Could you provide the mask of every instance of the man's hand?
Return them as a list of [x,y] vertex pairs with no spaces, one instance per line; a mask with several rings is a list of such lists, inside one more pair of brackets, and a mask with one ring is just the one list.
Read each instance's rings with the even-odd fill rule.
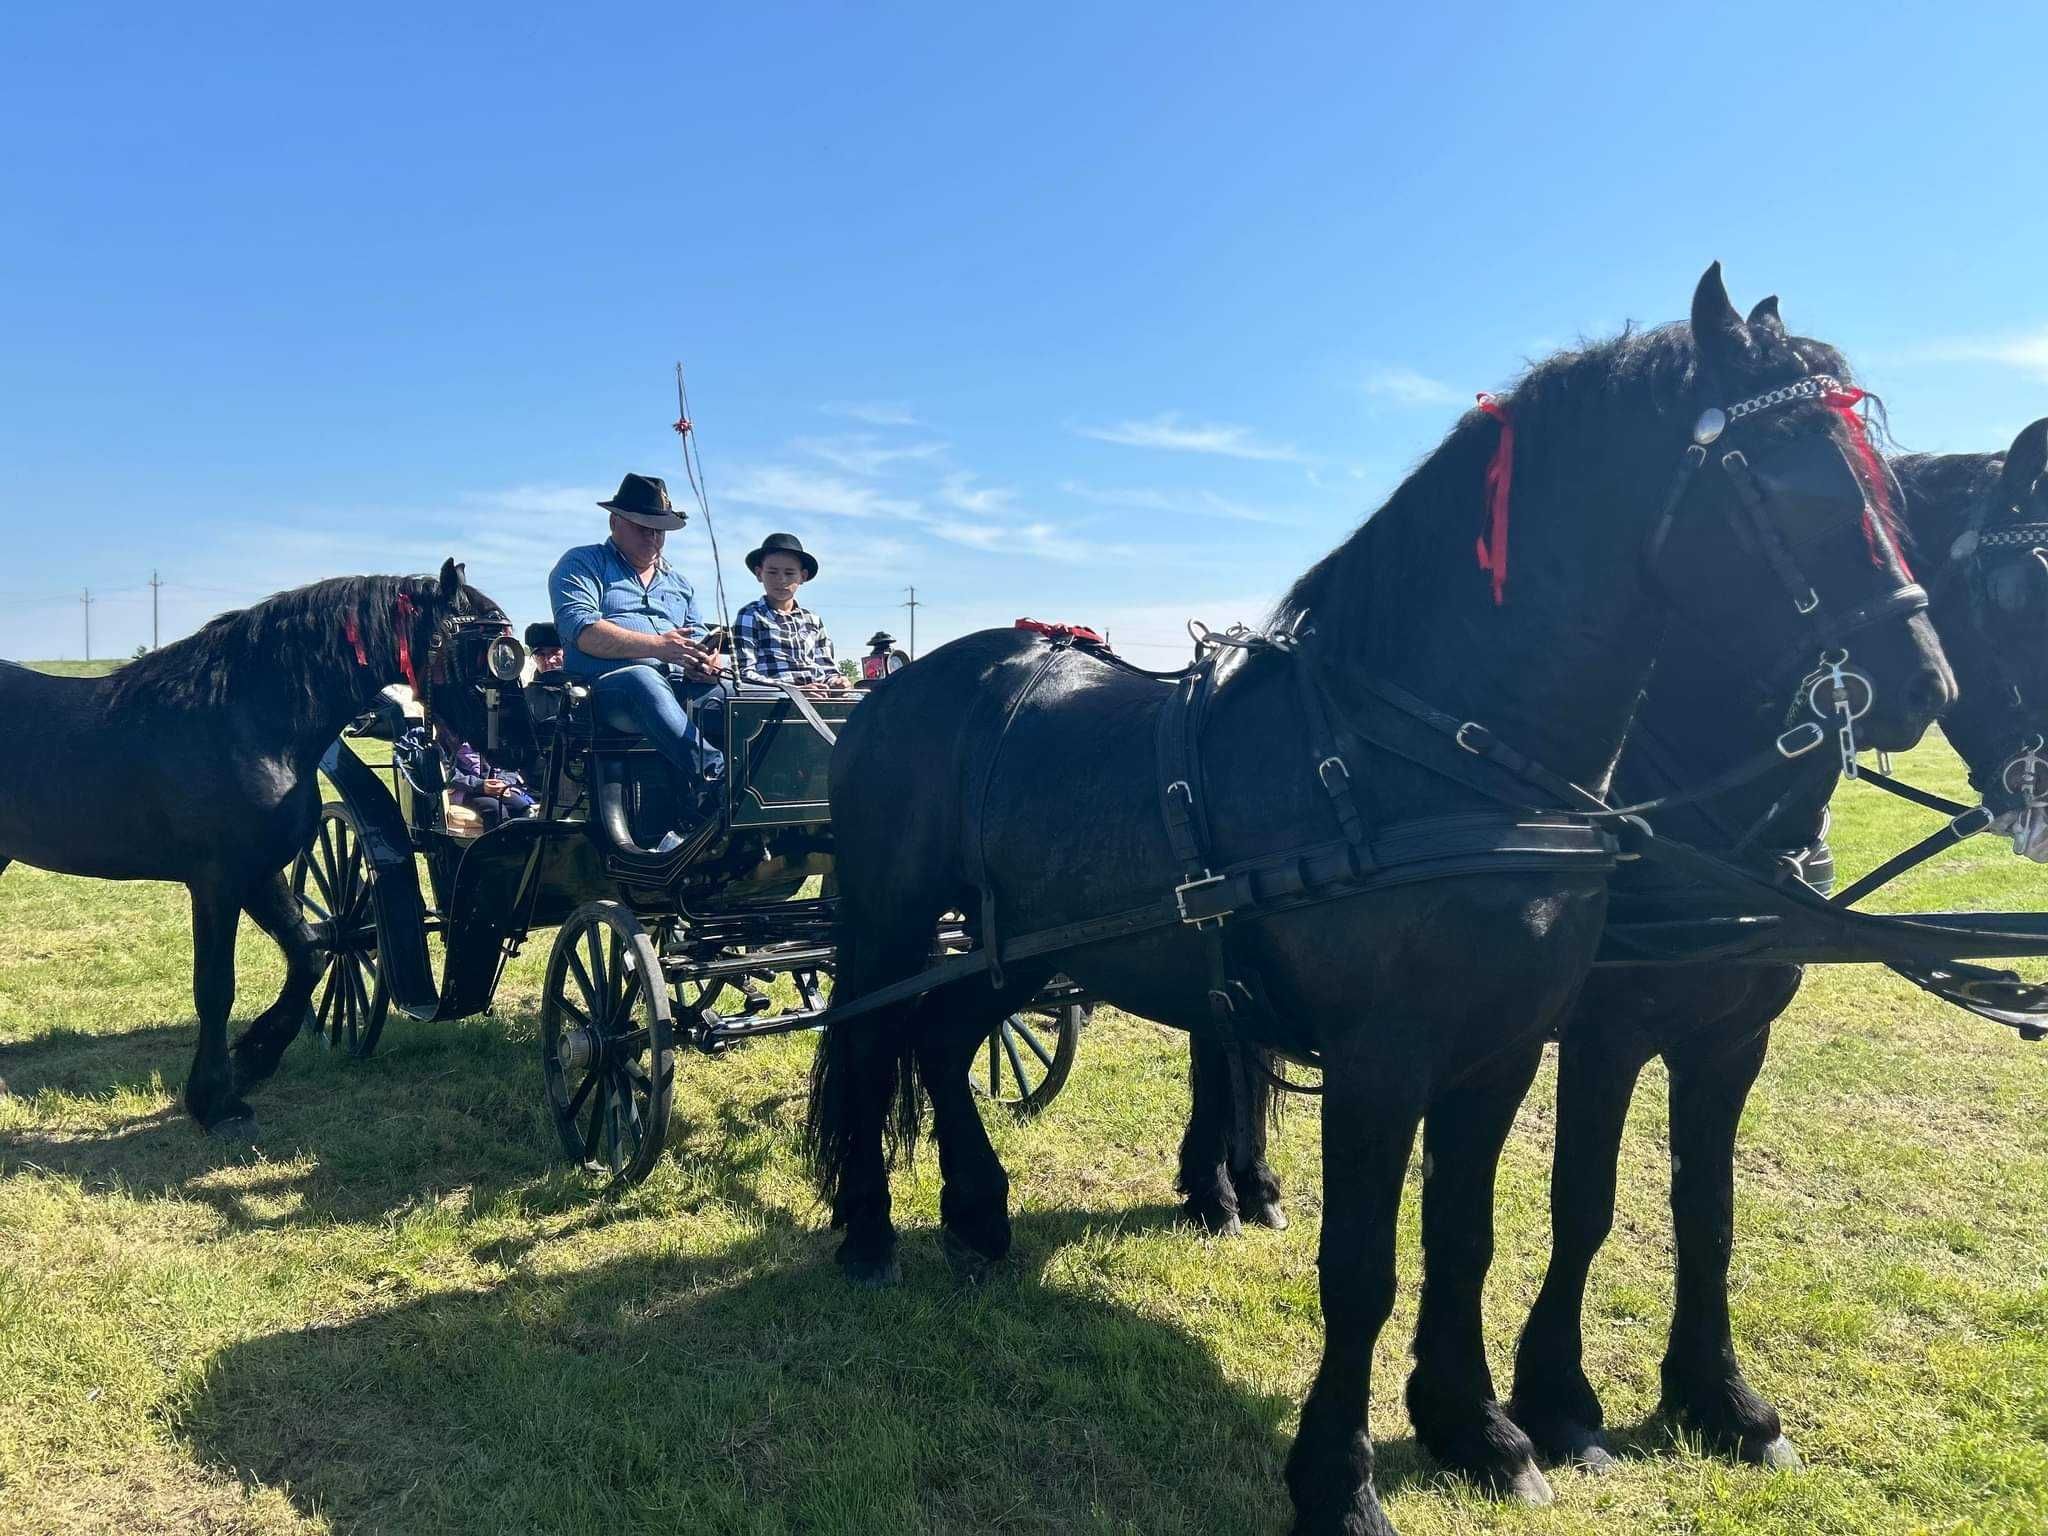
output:
[[492,777],[483,779],[482,788],[483,793],[492,798],[502,798],[508,787],[502,780]]
[[687,669],[698,663],[704,654],[703,647],[682,630],[674,630],[654,636],[650,644],[652,658],[667,663],[674,663]]

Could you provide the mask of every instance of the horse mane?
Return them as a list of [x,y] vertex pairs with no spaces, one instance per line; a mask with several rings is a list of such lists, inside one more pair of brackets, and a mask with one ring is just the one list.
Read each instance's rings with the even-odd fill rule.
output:
[[245,689],[259,688],[283,704],[285,725],[294,733],[312,728],[333,712],[335,679],[352,677],[357,652],[345,629],[351,615],[365,653],[380,661],[396,651],[396,599],[401,590],[426,600],[438,589],[430,577],[365,575],[331,578],[274,595],[248,607],[219,614],[193,634],[125,664],[110,678],[110,704],[218,710]]
[[[1511,505],[1516,522],[1542,523],[1590,516],[1635,522],[1647,517],[1682,444],[1678,418],[1689,428],[1699,386],[1699,357],[1688,323],[1676,322],[1590,342],[1537,361],[1498,400],[1516,426]],[[1485,411],[1464,412],[1440,443],[1348,538],[1298,579],[1277,606],[1270,621],[1276,629],[1313,622],[1336,650],[1394,655],[1412,618],[1417,571],[1470,570],[1469,589],[1426,594],[1432,604],[1490,602],[1472,551],[1485,501],[1485,477],[1501,428]],[[1763,374],[1825,373],[1849,384],[1849,364],[1835,348],[1810,338],[1781,336],[1754,332],[1754,366]],[[1583,485],[1584,468],[1627,458],[1636,460],[1642,501],[1625,507],[1590,504]],[[1547,573],[1518,562],[1507,602],[1540,600]],[[1764,438],[1812,429],[1792,413],[1765,413],[1747,426]]]

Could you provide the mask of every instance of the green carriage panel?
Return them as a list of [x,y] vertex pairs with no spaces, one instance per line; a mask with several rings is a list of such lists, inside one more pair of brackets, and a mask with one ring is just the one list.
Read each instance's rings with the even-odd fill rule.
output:
[[[736,828],[811,824],[829,820],[829,772],[832,747],[785,695],[735,696],[728,708],[728,774],[731,798],[731,825]],[[858,704],[859,697],[811,700],[818,714],[835,732]]]

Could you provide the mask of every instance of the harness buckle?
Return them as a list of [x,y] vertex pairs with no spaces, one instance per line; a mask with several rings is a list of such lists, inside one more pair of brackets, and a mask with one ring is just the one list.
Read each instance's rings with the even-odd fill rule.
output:
[[1337,787],[1330,782],[1329,771],[1334,767],[1348,785],[1351,779],[1347,765],[1341,756],[1333,754],[1320,762],[1316,770],[1326,790],[1335,793]]
[[1775,743],[1777,751],[1786,759],[1795,759],[1820,746],[1825,740],[1825,733],[1816,722],[1803,722],[1782,734]]
[[1468,720],[1459,725],[1454,735],[1454,740],[1457,746],[1474,755],[1485,755],[1486,746],[1467,739],[1469,733],[1474,733],[1480,736],[1491,736],[1490,732],[1479,722]]
[[1949,833],[1959,841],[1990,830],[1996,818],[1987,805],[1981,804],[1976,807],[1959,814],[1950,821],[1948,828]]
[[1227,880],[1225,876],[1211,873],[1205,870],[1201,877],[1185,881],[1175,887],[1173,893],[1180,921],[1198,929],[1222,926],[1229,914],[1227,910],[1204,914],[1190,910],[1188,894],[1222,885]]
[[1804,601],[1795,599],[1795,609],[1802,616],[1809,615],[1815,611],[1820,604],[1820,599],[1810,586]]
[[1226,989],[1212,989],[1207,990],[1207,998],[1214,1012],[1220,1016],[1234,1016],[1237,1010],[1235,1000]]
[[1185,779],[1173,780],[1165,786],[1165,793],[1170,796],[1177,792],[1191,806],[1193,802],[1192,788]]

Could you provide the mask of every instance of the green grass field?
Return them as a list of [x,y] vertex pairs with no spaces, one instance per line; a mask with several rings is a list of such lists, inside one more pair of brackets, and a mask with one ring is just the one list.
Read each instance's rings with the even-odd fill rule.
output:
[[23,663],[33,669],[60,676],[105,676],[116,670],[123,664],[121,660],[98,660],[90,661],[68,660],[47,660]]
[[[683,1064],[676,1150],[644,1188],[612,1204],[556,1164],[539,1105],[534,1021],[544,941],[514,963],[494,1015],[447,1027],[392,1024],[375,1059],[355,1064],[302,1041],[256,1101],[264,1131],[256,1150],[208,1141],[174,1107],[192,1043],[185,902],[179,889],[78,882],[15,867],[0,878],[0,1114],[0,1529],[9,1532],[1267,1532],[1286,1528],[1281,1466],[1317,1350],[1318,1141],[1313,1110],[1291,1115],[1276,1144],[1295,1227],[1210,1242],[1173,1225],[1172,1159],[1186,1105],[1183,1045],[1150,1023],[1098,1013],[1068,1091],[1039,1122],[996,1128],[1019,1206],[1016,1259],[983,1289],[956,1291],[936,1248],[936,1159],[898,1176],[906,1283],[883,1295],[849,1292],[791,1150],[812,1044],[803,1036]],[[1877,969],[1819,972],[1781,1025],[1741,1143],[1735,1319],[1752,1380],[1779,1404],[1807,1470],[1777,1475],[1712,1460],[1650,1421],[1670,1292],[1662,1082],[1653,1068],[1630,1125],[1617,1230],[1597,1270],[1588,1315],[1589,1367],[1629,1456],[1604,1480],[1559,1473],[1553,1509],[1509,1509],[1449,1483],[1414,1446],[1400,1401],[1417,1259],[1413,1185],[1402,1229],[1403,1301],[1381,1343],[1373,1412],[1389,1509],[1405,1533],[2048,1532],[2048,1052],[1935,1003]],[[1547,1069],[1511,1142],[1501,1181],[1499,1254],[1488,1291],[1490,1343],[1500,1378],[1545,1257],[1552,1077]],[[2048,874],[1983,838],[1906,884],[1899,906],[2044,906]],[[1927,829],[1931,819],[1852,787],[1838,800],[1837,845],[1848,876]],[[238,1019],[252,1017],[280,984],[277,959],[245,924]],[[1918,780],[1960,793],[1956,761],[1936,744],[1905,765]]]

